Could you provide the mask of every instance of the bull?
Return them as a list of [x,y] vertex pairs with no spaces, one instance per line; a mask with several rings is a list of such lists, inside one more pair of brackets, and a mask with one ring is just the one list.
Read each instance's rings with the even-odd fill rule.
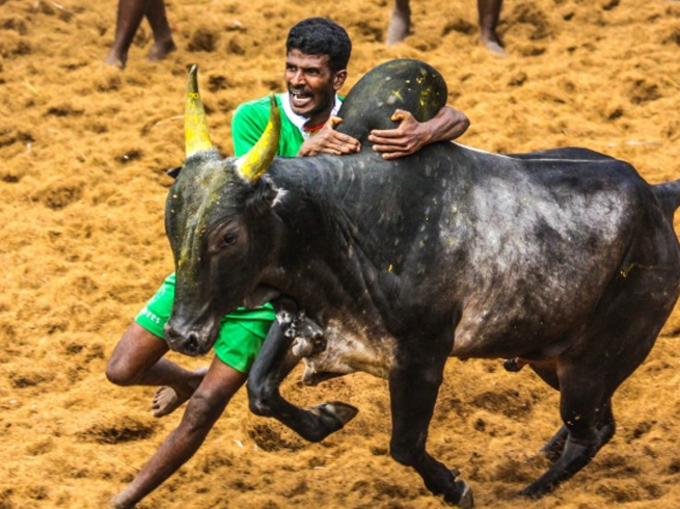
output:
[[[519,492],[526,497],[541,497],[582,469],[616,433],[611,398],[618,386],[645,360],[677,299],[680,287],[680,251],[672,219],[680,200],[680,180],[650,186],[630,164],[586,149],[568,148],[514,155],[492,154],[450,142],[429,145],[412,157],[387,161],[371,151],[366,136],[371,127],[384,128],[396,106],[428,116],[446,101],[446,86],[439,73],[422,62],[404,60],[385,63],[363,77],[350,92],[343,107],[343,129],[362,140],[362,151],[354,155],[289,159],[275,158],[280,117],[272,100],[270,123],[258,144],[242,158],[221,158],[210,140],[194,69],[190,72],[186,122],[186,160],[167,197],[166,227],[175,260],[177,279],[175,304],[164,333],[172,349],[193,356],[207,353],[215,341],[220,318],[243,303],[254,305],[282,294],[305,311],[299,329],[312,330],[303,344],[274,324],[247,382],[252,411],[276,418],[310,441],[318,441],[347,424],[357,409],[341,402],[326,402],[305,411],[289,403],[279,393],[280,383],[302,356],[306,364],[303,380],[311,385],[332,376],[361,371],[388,379],[392,414],[391,457],[418,472],[429,490],[449,504],[472,508],[473,498],[469,485],[425,450],[428,431],[447,358],[520,358],[560,394],[561,427],[543,449],[552,464],[542,476]],[[289,325],[297,320],[296,310],[288,308]]]

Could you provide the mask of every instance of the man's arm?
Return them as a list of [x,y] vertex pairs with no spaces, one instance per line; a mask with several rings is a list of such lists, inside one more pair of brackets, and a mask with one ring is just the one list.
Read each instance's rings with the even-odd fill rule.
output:
[[426,145],[431,143],[456,139],[466,131],[470,124],[468,117],[463,113],[449,106],[444,106],[433,118],[420,124],[408,111],[397,109],[392,116],[392,120],[401,122],[397,128],[389,130],[372,130],[367,139],[374,144],[373,150],[382,153],[382,158],[391,159],[406,156],[416,152]]

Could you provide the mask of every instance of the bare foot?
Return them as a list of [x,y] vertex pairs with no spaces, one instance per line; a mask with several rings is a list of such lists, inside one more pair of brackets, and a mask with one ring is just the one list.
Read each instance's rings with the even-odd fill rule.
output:
[[170,53],[176,50],[177,48],[172,38],[169,39],[156,41],[153,45],[149,52],[147,56],[147,61],[157,61],[162,60],[167,57]]
[[107,56],[104,61],[105,64],[115,67],[122,70],[125,68],[127,58],[128,57],[116,54],[112,49]]
[[485,47],[492,52],[500,56],[508,56],[504,49],[500,44],[498,40],[494,39],[486,39],[481,36],[480,40]]
[[159,387],[153,398],[151,407],[153,417],[159,418],[171,413],[188,400],[201,382],[208,370],[206,366],[193,371],[194,376],[190,382],[180,386],[165,386]]

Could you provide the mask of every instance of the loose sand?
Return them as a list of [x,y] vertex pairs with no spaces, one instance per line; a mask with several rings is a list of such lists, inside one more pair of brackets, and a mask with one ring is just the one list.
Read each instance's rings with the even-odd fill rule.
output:
[[[426,60],[442,72],[450,86],[450,103],[467,112],[473,123],[461,142],[490,151],[521,151],[573,145],[599,150],[631,162],[652,183],[680,177],[680,2],[667,0],[506,0],[500,32],[509,49],[507,59],[491,54],[477,43],[475,2],[413,1],[414,33],[404,43],[387,49],[383,43],[391,3],[383,0],[295,3],[270,0],[172,1],[167,7],[179,50],[160,64],[143,60],[151,44],[148,24],[139,32],[124,73],[101,64],[114,35],[115,0],[0,0],[0,264],[5,268],[0,303],[0,509],[97,508],[130,480],[180,418],[181,411],[158,421],[148,411],[154,388],[118,388],[105,381],[105,361],[130,321],[173,265],[163,229],[163,204],[170,181],[164,171],[183,161],[183,101],[188,65],[197,62],[213,138],[225,155],[231,153],[230,118],[237,103],[282,89],[283,45],[288,27],[310,15],[332,16],[347,28],[355,44],[347,89],[368,69],[391,58],[410,57]],[[538,502],[511,501],[512,494],[540,473],[545,464],[533,455],[559,426],[556,395],[529,372],[504,373],[499,362],[450,360],[431,429],[429,449],[472,484],[480,508],[669,509],[680,507],[680,311],[675,311],[647,362],[621,388],[614,399],[619,432],[593,463],[554,494]],[[417,475],[388,458],[390,420],[386,382],[358,373],[313,389],[301,387],[294,377],[283,389],[290,398],[306,406],[331,398],[347,401],[362,409],[355,421],[320,445],[306,444],[275,423],[249,415],[244,394],[239,394],[195,458],[141,506],[156,509],[204,508],[263,509],[308,508],[437,509],[441,502],[428,494]],[[193,368],[208,361],[171,357]]]

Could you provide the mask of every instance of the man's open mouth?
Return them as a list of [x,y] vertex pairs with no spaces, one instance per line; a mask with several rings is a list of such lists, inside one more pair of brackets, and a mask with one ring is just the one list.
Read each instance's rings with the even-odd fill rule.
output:
[[313,100],[313,95],[305,92],[300,92],[290,91],[290,96],[292,105],[297,108],[303,108],[309,104]]

